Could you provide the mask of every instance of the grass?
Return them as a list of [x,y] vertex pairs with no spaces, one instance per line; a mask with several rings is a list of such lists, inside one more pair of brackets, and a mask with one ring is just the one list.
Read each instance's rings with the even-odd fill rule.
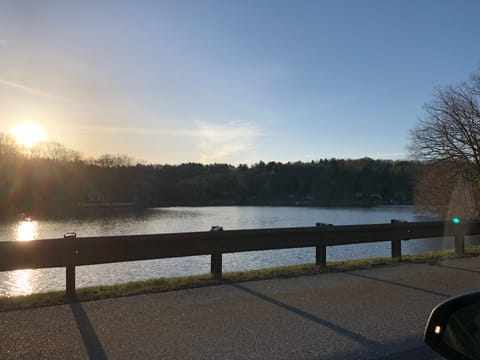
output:
[[[323,268],[312,264],[306,264],[277,267],[239,272],[224,272],[222,280],[216,280],[209,274],[184,277],[151,279],[115,285],[88,287],[77,289],[77,301],[88,301],[135,295],[184,289],[215,285],[267,279],[284,278],[312,275],[323,273],[339,272],[374,268],[374,267],[394,265],[401,263],[433,263],[447,259],[460,258],[453,250],[442,250],[419,254],[403,256],[401,261],[390,257],[380,257],[364,259],[327,262],[327,267]],[[0,311],[8,311],[35,307],[65,304],[69,302],[64,291],[33,294],[24,296],[6,297],[0,297]],[[464,257],[480,256],[480,245],[466,248]]]

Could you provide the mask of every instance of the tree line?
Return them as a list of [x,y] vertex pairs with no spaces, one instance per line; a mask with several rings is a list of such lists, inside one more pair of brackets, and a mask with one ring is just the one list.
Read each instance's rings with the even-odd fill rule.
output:
[[327,159],[309,162],[259,162],[253,165],[208,164],[190,163],[178,165],[151,165],[137,163],[126,155],[103,155],[96,159],[83,159],[79,153],[57,143],[42,142],[30,149],[21,148],[9,134],[0,134],[0,215],[15,214],[21,212],[36,212],[61,211],[64,215],[74,211],[79,205],[94,202],[127,202],[142,206],[207,205],[274,205],[359,206],[379,204],[411,204],[414,200],[415,179],[422,165],[413,161],[374,160],[369,158],[351,160]]

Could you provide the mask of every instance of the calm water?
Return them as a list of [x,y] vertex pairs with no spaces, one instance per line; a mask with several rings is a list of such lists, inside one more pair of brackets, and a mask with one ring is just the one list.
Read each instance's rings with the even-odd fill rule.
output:
[[[76,218],[57,220],[37,220],[0,223],[0,241],[16,241],[62,237],[65,232],[76,232],[79,237],[90,236],[140,234],[197,231],[207,231],[214,225],[223,226],[224,230],[239,229],[313,226],[317,222],[331,223],[335,225],[375,223],[389,223],[392,218],[410,221],[426,221],[435,219],[432,215],[415,213],[412,206],[395,206],[368,208],[313,208],[291,207],[233,207],[189,207],[161,208],[138,211],[126,210],[110,211],[103,209],[94,209]],[[104,284],[111,284],[157,277],[169,277],[205,273],[209,272],[209,256],[192,257],[77,267],[77,287]],[[7,296],[65,289],[65,269],[24,270],[0,273],[0,296]],[[301,249],[224,254],[223,271],[234,271],[284,265],[314,262],[314,248]],[[390,243],[375,243],[334,247],[327,250],[327,260],[339,260],[390,255]],[[403,242],[403,254],[416,253],[453,246],[451,239],[427,239]]]

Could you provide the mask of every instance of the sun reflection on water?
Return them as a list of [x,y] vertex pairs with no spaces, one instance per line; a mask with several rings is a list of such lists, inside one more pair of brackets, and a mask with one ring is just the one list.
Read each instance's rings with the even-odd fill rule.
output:
[[38,238],[38,222],[30,219],[25,219],[27,220],[22,220],[17,224],[16,229],[16,237],[17,241],[27,241],[34,240]]
[[[34,293],[35,278],[33,270],[28,269],[26,270],[19,270],[8,272],[7,281],[10,285],[9,296],[27,295]],[[36,240],[38,237],[38,222],[29,218],[24,218],[17,223],[15,227],[15,237],[17,241],[27,241]]]
[[34,292],[34,282],[33,270],[15,270],[17,271],[12,271],[8,273],[8,281],[11,285],[9,291],[9,296],[28,295]]

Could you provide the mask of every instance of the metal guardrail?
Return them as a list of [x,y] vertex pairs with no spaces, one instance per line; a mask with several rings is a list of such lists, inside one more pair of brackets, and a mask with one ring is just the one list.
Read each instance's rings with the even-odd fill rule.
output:
[[0,271],[23,269],[62,267],[66,267],[66,292],[69,297],[75,298],[75,266],[201,255],[211,255],[211,272],[214,277],[220,279],[222,275],[222,254],[238,252],[309,247],[316,247],[316,265],[325,267],[327,247],[340,245],[387,241],[391,241],[392,257],[401,258],[401,242],[406,240],[450,236],[455,237],[455,250],[459,255],[464,253],[464,235],[480,234],[480,221],[471,221],[454,224],[450,222],[403,222],[393,219],[390,224],[377,224],[336,226],[318,223],[315,227],[239,230],[224,230],[220,227],[212,227],[213,231],[141,235],[94,237],[77,237],[72,234],[63,238],[22,242],[16,241],[0,242]]

